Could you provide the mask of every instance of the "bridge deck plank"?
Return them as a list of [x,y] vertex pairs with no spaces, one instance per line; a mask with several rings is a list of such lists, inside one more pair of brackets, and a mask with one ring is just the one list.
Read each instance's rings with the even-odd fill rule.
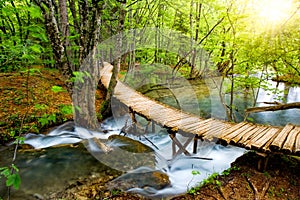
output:
[[215,119],[211,118],[205,119],[199,118],[200,119],[202,120],[198,122],[200,123],[194,124],[192,124],[186,125],[186,128],[193,130],[197,130],[195,129],[199,128],[199,126],[202,126],[207,123]]
[[255,129],[259,130],[259,126],[258,128],[257,125],[254,125],[250,126],[238,135],[235,135],[235,136],[231,138],[230,144],[237,144],[243,137],[245,138],[247,133],[250,132],[255,132]]
[[229,134],[224,136],[224,137],[221,139],[227,143],[231,143],[229,142],[234,138],[239,135],[242,135],[246,132],[244,131],[249,131],[255,128],[256,126],[252,124],[248,123],[250,124],[246,124],[238,129]]
[[204,134],[203,135],[203,139],[211,141],[213,140],[217,140],[219,139],[219,135],[221,134],[223,130],[224,130],[228,129],[233,126],[232,125],[231,123],[227,123],[223,122],[216,125],[215,125]]
[[283,151],[288,153],[292,153],[293,151],[294,146],[295,146],[297,135],[298,135],[300,131],[300,127],[295,127],[288,135],[286,140],[282,148]]
[[274,140],[271,144],[270,147],[271,150],[276,151],[280,149],[281,149],[281,148],[287,137],[288,133],[294,129],[294,125],[290,124],[287,124],[281,131]]
[[268,128],[266,127],[262,126],[258,126],[256,127],[250,131],[245,133],[237,143],[240,146],[245,146],[245,143],[249,140],[250,140],[252,136],[257,134],[265,130],[266,129]]
[[226,143],[227,144],[228,144],[226,139],[225,138],[226,136],[239,129],[247,124],[246,122],[242,122],[237,124],[236,124],[229,128],[230,129],[223,130],[221,134],[219,136],[221,141]]
[[270,131],[271,127],[267,127],[263,129],[262,130],[257,132],[249,137],[249,139],[245,142],[244,143],[244,147],[247,149],[251,149],[251,145],[253,144],[260,139],[266,134]]
[[251,144],[251,147],[256,150],[261,148],[270,140],[278,133],[280,129],[278,128],[271,127],[264,135],[257,140]]
[[213,129],[215,124],[219,121],[215,119],[214,119],[210,121],[204,125],[199,127],[196,131],[196,134],[199,136],[204,137],[207,133],[208,135],[209,130]]

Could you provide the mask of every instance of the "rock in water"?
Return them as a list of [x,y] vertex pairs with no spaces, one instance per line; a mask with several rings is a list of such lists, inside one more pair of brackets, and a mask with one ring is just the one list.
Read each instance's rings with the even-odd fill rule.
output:
[[151,188],[155,190],[159,190],[168,187],[170,187],[170,181],[168,175],[162,172],[163,171],[155,170],[151,169],[151,168],[142,167],[138,169],[121,176],[114,180],[108,183],[108,188],[113,189],[120,189],[125,191],[134,188],[141,188],[139,189],[149,190],[149,188]]
[[98,159],[102,163],[114,169],[125,172],[129,171],[145,166],[152,168],[155,168],[156,164],[156,155],[154,150],[148,146],[138,141],[123,136],[117,135],[111,135],[106,142],[112,150],[108,152],[104,153],[103,151],[99,151],[100,148],[97,148],[98,152],[93,146],[94,143],[87,143],[87,147],[94,157]]
[[119,146],[120,148],[129,152],[138,153],[149,153],[154,151],[153,149],[146,145],[138,141],[124,136],[118,135],[112,135],[107,138],[113,142],[120,143],[121,145]]

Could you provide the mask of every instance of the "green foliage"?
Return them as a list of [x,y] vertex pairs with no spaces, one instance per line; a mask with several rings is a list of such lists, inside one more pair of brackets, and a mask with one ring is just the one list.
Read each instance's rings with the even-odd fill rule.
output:
[[12,1],[11,2],[7,2],[0,5],[0,18],[7,22],[2,24],[0,34],[0,72],[9,72],[19,70],[31,65],[36,64],[40,65],[49,63],[52,54],[48,39],[45,32],[42,15],[38,7],[33,4],[29,4],[25,1],[20,1],[16,2]]
[[194,175],[200,175],[202,173],[200,171],[194,170],[192,171],[192,175],[196,176]]
[[56,114],[43,114],[38,120],[38,121],[41,125],[41,127],[43,127],[52,123],[56,123]]
[[240,167],[234,166],[230,168],[225,170],[221,173],[222,175],[227,176],[233,171],[239,171],[240,169]]
[[67,91],[60,86],[52,86],[51,90],[56,93],[60,92],[64,92]]
[[91,78],[91,75],[86,71],[83,72],[75,71],[73,73],[74,78],[73,76],[70,81],[75,82],[84,83],[84,80],[87,78]]
[[10,167],[1,167],[0,170],[0,178],[5,177],[6,179],[6,186],[8,187],[13,186],[15,189],[19,189],[21,183],[21,179],[19,173],[18,174],[19,170],[13,163]]
[[218,173],[215,173],[211,174],[208,178],[201,181],[198,186],[190,188],[187,192],[189,194],[195,195],[201,187],[211,184],[216,186],[219,187],[221,186],[221,182],[218,180],[216,179],[220,176],[219,175]]
[[60,111],[61,116],[62,114],[62,119],[64,122],[67,121],[67,117],[65,116],[73,114],[73,106],[71,105],[67,105],[61,104],[59,109]]

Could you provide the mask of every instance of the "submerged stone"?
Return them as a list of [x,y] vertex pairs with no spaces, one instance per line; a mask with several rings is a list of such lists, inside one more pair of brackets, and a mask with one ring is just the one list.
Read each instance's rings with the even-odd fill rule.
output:
[[146,190],[149,190],[149,188],[156,190],[165,189],[163,188],[170,187],[171,183],[169,179],[168,175],[163,172],[158,170],[154,170],[150,168],[143,167],[123,175],[114,180],[109,183],[108,184],[108,188],[113,189],[119,189],[124,191],[129,190],[133,188],[138,188]]
[[113,142],[120,143],[119,148],[120,148],[129,152],[138,153],[147,153],[154,152],[154,150],[150,147],[138,141],[124,136],[118,135],[111,135],[108,139],[112,141]]

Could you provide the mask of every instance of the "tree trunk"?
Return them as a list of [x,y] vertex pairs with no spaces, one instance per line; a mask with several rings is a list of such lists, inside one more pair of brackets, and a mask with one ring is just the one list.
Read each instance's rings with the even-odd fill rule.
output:
[[81,77],[75,80],[72,98],[74,109],[74,119],[76,126],[82,127],[86,128],[90,130],[99,130],[99,125],[96,113],[95,100],[96,86],[100,77],[99,76],[99,70],[101,70],[95,66],[97,66],[96,51],[96,47],[95,50],[85,59],[84,63],[82,63],[78,77]]
[[[80,36],[78,44],[80,45],[79,56],[74,55],[76,52],[72,50],[69,38],[70,34],[67,3],[66,0],[59,0],[59,9],[56,9],[52,1],[44,0],[35,0],[35,3],[41,8],[45,21],[46,31],[51,44],[56,66],[62,73],[69,92],[72,97],[74,109],[74,120],[76,125],[93,130],[98,130],[99,126],[95,105],[95,95],[97,82],[100,77],[100,75],[98,63],[97,50],[96,46],[98,45],[100,36],[101,12],[102,7],[98,6],[104,2],[94,1],[93,0],[90,6],[88,0],[78,1],[81,26],[76,28],[79,32]],[[72,67],[72,58],[76,58],[79,60],[80,68],[79,72],[76,72],[75,82],[74,83],[75,87],[70,79],[73,75],[75,68]],[[76,14],[74,8],[74,4],[70,4],[72,12],[72,16],[76,19],[70,20],[77,24]],[[93,10],[91,13],[89,9]],[[58,24],[58,18],[59,20],[60,24]]]
[[[55,13],[54,8],[51,2],[52,1],[42,0],[35,0],[35,3],[39,6],[42,11],[45,21],[46,30],[49,40],[50,40],[53,53],[56,66],[61,71],[63,76],[65,80],[69,80],[72,75],[71,69],[67,61],[68,60],[65,53],[64,45],[61,39],[60,34],[60,33],[57,21],[55,17]],[[66,85],[69,93],[72,94],[72,83],[69,81],[65,83],[67,84]]]
[[113,68],[112,77],[111,77],[107,92],[105,101],[103,104],[102,109],[102,113],[101,113],[103,117],[111,116],[111,99],[113,95],[115,86],[117,85],[117,77],[120,70],[122,45],[122,38],[123,34],[122,32],[124,28],[124,24],[126,15],[126,1],[123,1],[120,6],[119,24],[118,27],[118,34],[116,37],[117,39],[115,51],[113,57],[113,58],[117,58],[114,61],[113,66]]

